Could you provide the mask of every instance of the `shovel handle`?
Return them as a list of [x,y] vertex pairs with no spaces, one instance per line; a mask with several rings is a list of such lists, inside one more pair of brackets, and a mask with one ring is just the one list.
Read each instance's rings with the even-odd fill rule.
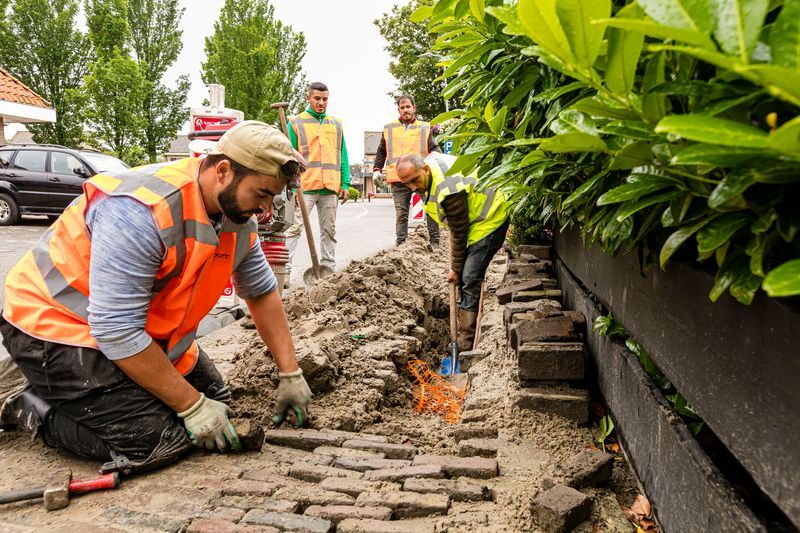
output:
[[453,343],[457,342],[457,288],[455,283],[450,283],[450,318],[451,340]]
[[77,480],[70,481],[69,488],[70,494],[76,494],[99,490],[117,488],[119,485],[119,476],[118,471],[91,479]]

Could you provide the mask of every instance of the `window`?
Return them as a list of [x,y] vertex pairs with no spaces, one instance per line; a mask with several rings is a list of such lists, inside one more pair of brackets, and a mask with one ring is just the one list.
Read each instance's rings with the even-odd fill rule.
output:
[[10,161],[13,156],[14,150],[2,150],[0,153],[0,169],[6,169],[9,167]]
[[82,163],[75,157],[69,154],[61,152],[51,152],[51,167],[53,173],[64,174],[74,174],[74,169],[83,169]]
[[19,150],[14,161],[14,167],[15,169],[39,172],[46,172],[46,161],[47,151]]

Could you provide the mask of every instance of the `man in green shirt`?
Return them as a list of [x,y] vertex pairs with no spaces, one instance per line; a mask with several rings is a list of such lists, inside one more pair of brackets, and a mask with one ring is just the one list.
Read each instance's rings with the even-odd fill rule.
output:
[[[339,197],[344,204],[349,197],[350,176],[349,171],[349,164],[341,120],[327,114],[328,96],[329,92],[327,86],[318,82],[310,84],[307,95],[308,106],[305,111],[289,119],[289,137],[293,147],[303,155],[308,164],[306,171],[301,175],[301,183],[302,195],[309,212],[316,206],[320,229],[321,265],[335,269],[335,224]],[[295,216],[295,224],[286,232],[288,249],[290,254],[289,270],[303,227],[299,208]]]

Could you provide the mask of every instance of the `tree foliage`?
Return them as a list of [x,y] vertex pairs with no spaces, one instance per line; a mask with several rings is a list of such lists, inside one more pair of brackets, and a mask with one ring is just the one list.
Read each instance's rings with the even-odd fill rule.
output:
[[[53,105],[57,115],[56,123],[30,124],[35,142],[78,146],[82,139],[83,100],[80,88],[87,70],[88,41],[82,33],[76,29],[76,19],[79,7],[77,0],[15,0],[11,5],[7,18],[0,25],[0,65]],[[0,1],[0,12],[6,13],[8,2]]]
[[226,105],[243,111],[246,119],[258,119],[272,124],[278,121],[278,113],[270,108],[271,104],[280,101],[289,101],[291,110],[298,110],[303,104],[306,82],[301,66],[306,49],[305,36],[274,18],[274,8],[268,0],[226,0],[214,29],[214,34],[205,40],[206,61],[202,64],[202,77],[205,84],[218,83],[226,87]]
[[389,71],[398,82],[397,89],[390,95],[393,99],[402,94],[411,94],[415,99],[418,115],[428,120],[446,111],[446,103],[440,94],[446,83],[439,79],[443,69],[437,65],[439,58],[432,50],[435,40],[428,32],[425,24],[410,21],[411,14],[421,6],[429,6],[432,0],[416,0],[412,3],[395,5],[390,12],[373,22],[387,43],[385,49],[393,59],[388,66]]
[[718,273],[710,297],[714,301],[727,291],[740,302],[750,303],[760,287],[772,296],[800,295],[800,213],[796,207],[800,191],[800,26],[800,1],[749,0],[676,2],[609,0],[517,0],[441,0],[417,10],[411,20],[427,20],[431,33],[439,35],[435,48],[445,55],[447,83],[442,96],[457,95],[464,105],[433,120],[457,119],[460,124],[450,134],[461,156],[450,172],[479,171],[483,183],[504,187],[520,209],[534,209],[542,221],[578,227],[588,240],[611,252],[638,247],[649,263],[665,267],[674,256],[693,257]]

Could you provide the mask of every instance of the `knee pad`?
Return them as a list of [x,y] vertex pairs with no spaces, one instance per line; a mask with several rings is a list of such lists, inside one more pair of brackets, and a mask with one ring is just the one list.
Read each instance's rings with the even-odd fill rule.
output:
[[159,442],[148,457],[143,460],[129,460],[124,454],[113,451],[111,453],[112,460],[102,465],[99,470],[101,474],[116,472],[125,475],[144,473],[175,462],[180,456],[192,447],[191,442],[185,429],[179,424],[171,424],[162,432]]

